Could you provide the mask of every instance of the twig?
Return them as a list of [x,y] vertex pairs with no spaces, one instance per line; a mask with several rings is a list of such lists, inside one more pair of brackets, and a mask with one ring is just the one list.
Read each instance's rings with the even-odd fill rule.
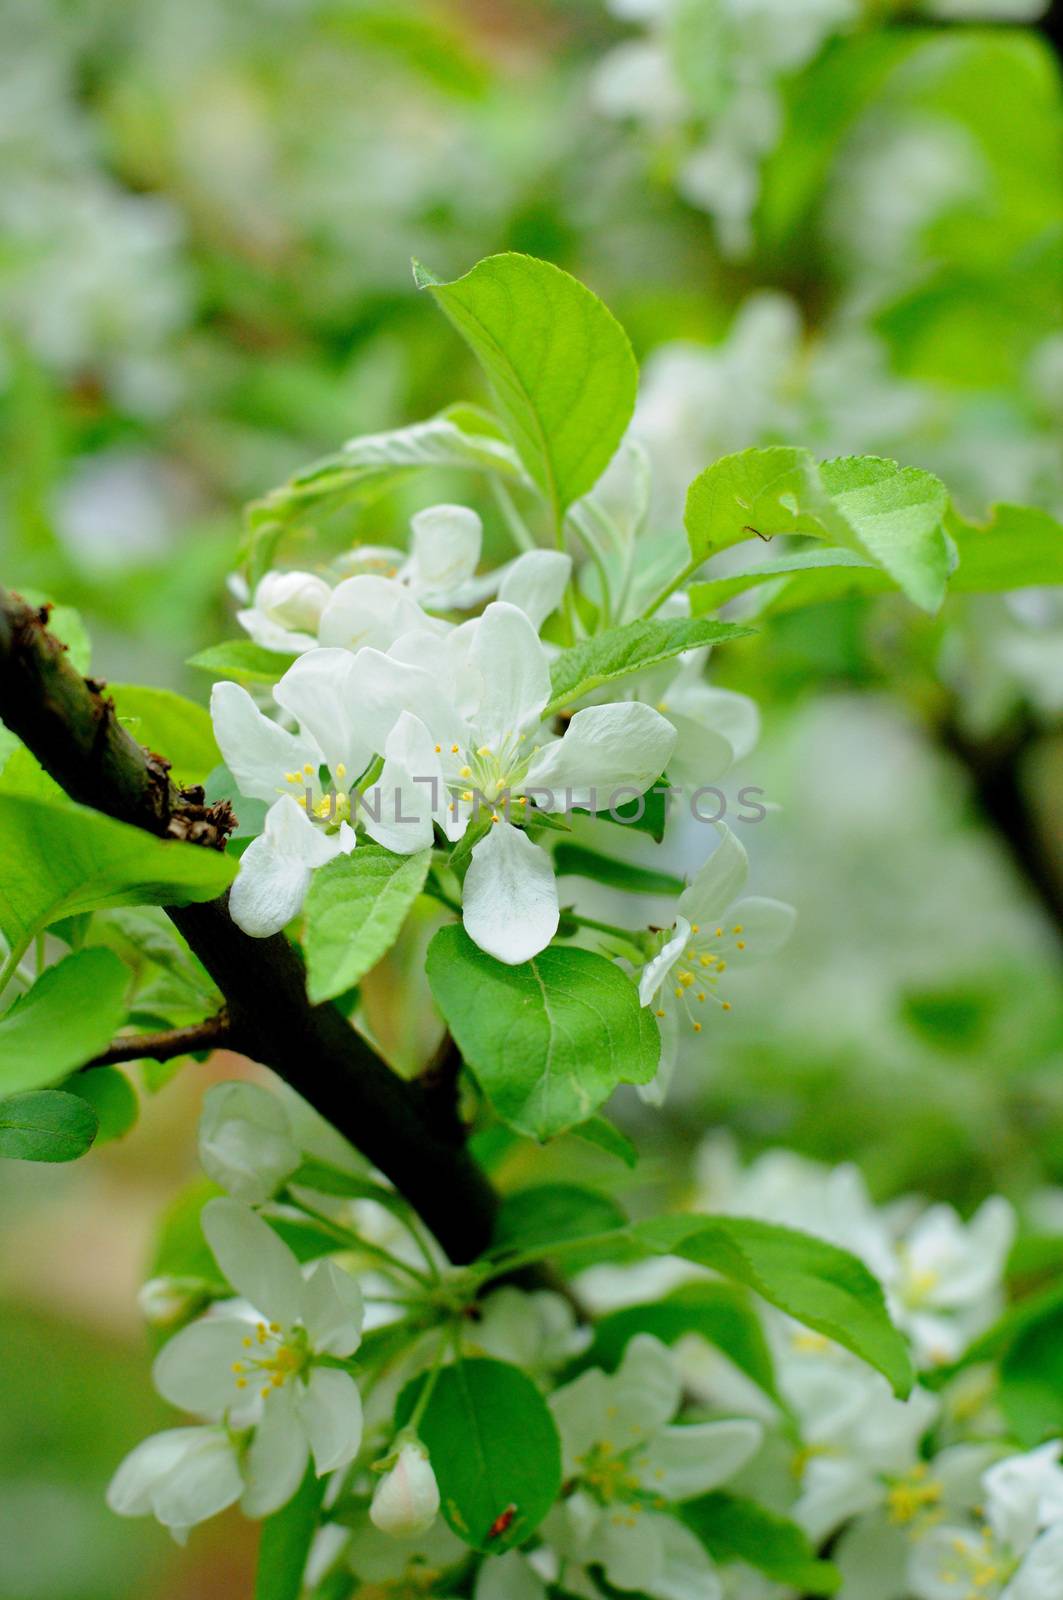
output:
[[224,1047],[231,1042],[232,1032],[228,1012],[224,1008],[215,1015],[199,1023],[178,1029],[118,1037],[102,1052],[87,1063],[87,1067],[114,1065],[148,1059],[163,1063],[185,1054],[192,1054]]

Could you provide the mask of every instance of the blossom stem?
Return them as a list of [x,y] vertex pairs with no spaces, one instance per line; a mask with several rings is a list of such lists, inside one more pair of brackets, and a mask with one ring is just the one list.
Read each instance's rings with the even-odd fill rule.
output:
[[384,1247],[366,1240],[360,1235],[338,1223],[302,1200],[297,1200],[289,1194],[288,1199],[325,1231],[347,1248],[367,1255],[382,1262],[392,1271],[401,1273],[409,1277],[425,1290],[430,1290],[438,1280],[438,1271],[431,1278],[394,1255]]
[[697,557],[688,562],[680,571],[649,603],[642,612],[642,617],[647,620],[654,615],[669,597],[681,587],[704,563],[704,557]]
[[24,941],[14,946],[0,972],[0,995],[5,990],[9,982],[14,978],[31,942],[31,937],[27,937]]

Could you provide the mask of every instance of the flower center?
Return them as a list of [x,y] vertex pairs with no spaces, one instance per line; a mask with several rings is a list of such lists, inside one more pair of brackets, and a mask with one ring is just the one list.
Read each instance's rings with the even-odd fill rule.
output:
[[629,1505],[638,1501],[642,1494],[641,1484],[632,1472],[628,1461],[625,1456],[615,1451],[606,1441],[597,1445],[577,1462],[583,1484],[601,1506],[609,1506],[621,1500]]
[[351,814],[350,794],[344,786],[347,776],[345,763],[339,762],[335,770],[334,780],[327,789],[323,787],[319,770],[307,761],[302,769],[284,773],[284,784],[278,787],[278,792],[290,794],[312,819],[329,827],[338,827],[341,822],[350,820]]
[[[456,816],[462,803],[469,805],[479,801],[493,807],[500,801],[504,810],[511,805],[518,809],[514,820],[519,820],[527,799],[518,791],[540,746],[528,747],[526,733],[508,730],[494,745],[483,744],[475,748],[462,749],[458,744],[436,745],[436,753],[443,756],[447,785],[452,796],[451,809]],[[500,820],[499,814],[493,813],[491,821]]]
[[930,1477],[927,1465],[921,1462],[906,1476],[891,1482],[887,1491],[886,1502],[890,1521],[897,1526],[910,1526],[913,1537],[918,1537],[942,1517],[943,1485]]
[[[727,969],[727,959],[733,949],[743,953],[747,947],[743,924],[735,924],[729,929],[722,924],[706,929],[695,923],[680,960],[671,975],[672,997],[678,1003],[695,1033],[701,1033],[703,1024],[696,1010],[696,1006],[712,1001],[726,1012],[732,1010],[731,1003],[718,994],[719,980]],[[666,1013],[659,1008],[655,1015],[662,1018]],[[662,944],[669,936],[662,934]]]
[[1000,1587],[1013,1576],[1018,1563],[1010,1561],[996,1549],[991,1530],[985,1527],[979,1543],[975,1544],[957,1537],[952,1543],[951,1550],[940,1571],[941,1580],[948,1585],[967,1584],[966,1595],[957,1587],[956,1600],[981,1600],[990,1593],[1000,1594]]
[[232,1366],[237,1388],[243,1390],[256,1380],[263,1383],[261,1393],[263,1398],[303,1371],[310,1359],[305,1331],[301,1328],[293,1328],[286,1336],[278,1323],[259,1321],[254,1335],[247,1336],[241,1341],[248,1354]]

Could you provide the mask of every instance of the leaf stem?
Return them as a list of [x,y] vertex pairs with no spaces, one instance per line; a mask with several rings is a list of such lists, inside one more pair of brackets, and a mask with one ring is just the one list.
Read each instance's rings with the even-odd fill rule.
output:
[[511,537],[521,551],[526,552],[537,548],[536,542],[519,510],[505,486],[493,473],[490,477],[490,483],[493,494]]
[[33,936],[29,935],[20,944],[14,945],[0,972],[0,996],[16,973],[30,945]]
[[690,578],[704,563],[704,557],[692,558],[680,571],[653,599],[642,612],[642,618],[649,619],[656,613],[664,602]]

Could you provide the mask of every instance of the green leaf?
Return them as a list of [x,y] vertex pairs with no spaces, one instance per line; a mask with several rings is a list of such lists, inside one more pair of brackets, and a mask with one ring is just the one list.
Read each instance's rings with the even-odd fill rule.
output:
[[1011,1429],[1023,1447],[1029,1449],[1050,1438],[1057,1437],[1063,1427],[1063,1309],[1032,1323],[1022,1331],[1006,1351],[1000,1366],[1000,1403]]
[[660,1300],[620,1309],[601,1318],[595,1325],[593,1343],[579,1361],[579,1368],[600,1366],[613,1371],[619,1364],[630,1339],[639,1332],[651,1333],[670,1346],[686,1335],[696,1334],[718,1348],[765,1393],[781,1406],[770,1352],[759,1317],[745,1291],[724,1283],[709,1282],[684,1285]]
[[954,514],[946,525],[956,547],[958,565],[950,580],[950,589],[955,592],[997,592],[1032,586],[1050,586],[1063,584],[1063,524],[1042,510],[1010,504],[998,504],[992,508],[990,519],[985,525],[968,522]]
[[558,876],[571,875],[579,876],[629,892],[660,895],[678,895],[685,887],[683,880],[672,875],[611,859],[581,845],[561,841],[553,852],[555,870]]
[[90,1148],[96,1135],[97,1119],[94,1111],[81,1097],[58,1090],[38,1090],[12,1096],[0,1101],[0,1158],[56,1163],[76,1160]]
[[229,679],[245,685],[250,684],[275,685],[297,657],[267,650],[248,639],[237,639],[216,644],[201,651],[188,660],[188,665],[210,673],[217,679]]
[[604,1117],[592,1117],[570,1129],[572,1135],[605,1151],[614,1156],[631,1169],[638,1164],[638,1152],[631,1140]]
[[567,506],[591,489],[616,451],[633,411],[637,385],[637,366],[626,334],[604,305],[578,281],[552,264],[526,255],[511,253],[485,258],[461,279],[444,284],[415,262],[414,275],[418,286],[428,290],[473,350],[492,383],[500,411],[526,471],[544,494],[558,528]]
[[915,1381],[909,1346],[890,1320],[881,1286],[862,1262],[846,1251],[813,1236],[756,1219],[722,1217],[665,1217],[634,1226],[634,1234],[663,1253],[674,1254],[743,1284],[798,1321],[832,1339],[884,1374],[899,1397],[907,1397]]
[[749,450],[719,459],[689,485],[684,519],[693,560],[701,562],[713,553],[756,535],[802,534],[824,539],[880,566],[916,604],[931,612],[942,603],[950,562],[942,525],[948,503],[944,487],[934,475],[877,457],[840,458],[817,465],[807,450],[781,446]]
[[95,1112],[98,1122],[97,1144],[123,1137],[135,1125],[139,1111],[139,1102],[135,1091],[127,1076],[115,1067],[105,1065],[74,1074],[62,1086],[64,1091],[82,1098]]
[[648,669],[685,651],[749,636],[750,629],[709,619],[680,618],[671,620],[636,621],[607,631],[561,652],[551,666],[552,696],[543,714],[547,717],[605,684]]
[[[429,1452],[440,1490],[443,1515],[455,1533],[475,1549],[496,1555],[525,1541],[549,1511],[561,1488],[561,1451],[558,1431],[547,1405],[532,1380],[514,1366],[493,1359],[461,1360],[441,1370],[417,1429]],[[426,1377],[416,1378],[400,1395],[395,1415],[398,1428],[410,1418]],[[500,1518],[511,1512],[508,1524],[491,1537]]]
[[327,1476],[318,1477],[312,1464],[307,1469],[300,1487],[292,1499],[262,1523],[253,1600],[298,1600],[302,1590],[302,1581],[313,1538],[317,1529],[321,1504],[328,1481]]
[[620,1082],[643,1083],[653,1078],[659,1059],[659,1032],[651,1014],[639,1005],[637,991],[627,976],[602,956],[580,949],[551,947],[529,962],[512,967],[496,961],[479,950],[459,926],[440,929],[428,949],[426,968],[430,986],[465,1060],[502,1120],[519,1132],[544,1140],[588,1119]]
[[337,857],[314,876],[305,904],[306,929],[304,938],[308,994],[313,1003],[331,999],[351,988],[379,961],[395,941],[410,908],[423,889],[432,853],[427,849],[410,856],[399,856],[369,841],[348,855]]
[[0,853],[7,864],[0,885],[0,928],[12,946],[21,945],[49,923],[81,912],[127,904],[182,904],[214,898],[228,886],[236,872],[236,862],[222,853],[186,842],[161,840],[141,830],[70,802],[53,803],[19,796],[0,797]]
[[202,784],[208,775],[221,761],[221,754],[216,742],[209,713],[200,705],[168,690],[136,686],[108,685],[119,719],[133,738],[153,752],[162,755],[170,763],[175,781],[181,786]]
[[586,1186],[562,1183],[544,1183],[529,1186],[506,1195],[501,1203],[495,1225],[493,1245],[495,1250],[518,1251],[538,1245],[548,1246],[561,1240],[570,1241],[623,1226],[628,1220],[619,1205],[607,1195]]
[[715,1559],[724,1562],[739,1559],[767,1574],[772,1579],[809,1595],[833,1595],[841,1585],[841,1573],[831,1562],[817,1559],[806,1534],[798,1525],[765,1509],[759,1503],[718,1490],[682,1505],[679,1514]]
[[888,575],[872,563],[846,550],[830,548],[807,548],[731,572],[725,577],[692,584],[688,592],[693,616],[700,616],[717,610],[728,601],[755,588],[770,591],[758,597],[757,617],[830,601],[856,593],[881,593],[895,587]]
[[58,1080],[105,1049],[126,1016],[125,997],[130,978],[129,969],[110,951],[92,948],[70,954],[42,974],[25,994],[19,996],[0,1021],[0,1095],[38,1088]]

